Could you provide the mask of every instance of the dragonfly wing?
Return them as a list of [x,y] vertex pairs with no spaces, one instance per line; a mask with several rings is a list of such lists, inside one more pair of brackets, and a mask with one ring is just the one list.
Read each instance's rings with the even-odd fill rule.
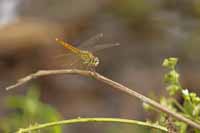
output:
[[109,48],[121,45],[118,43],[110,43],[108,44],[102,44],[94,46],[95,47],[88,48],[88,51],[95,52],[103,50]]
[[65,58],[70,56],[72,54],[66,53],[68,54],[60,54],[55,56],[55,59],[59,59],[64,57]]
[[60,65],[62,66],[60,67],[69,68],[71,69],[72,68],[77,68],[77,69],[82,67],[83,64],[81,64],[81,60],[78,58],[73,59],[75,60],[68,62],[70,61],[67,61]]
[[103,33],[100,33],[94,36],[82,43],[81,44],[79,48],[82,49],[88,48],[89,47],[98,41],[103,37]]
[[57,65],[55,65],[61,67],[64,66],[71,66],[72,63],[78,59],[78,58],[75,54],[71,53],[67,53],[65,54],[61,54],[54,57],[54,59]]

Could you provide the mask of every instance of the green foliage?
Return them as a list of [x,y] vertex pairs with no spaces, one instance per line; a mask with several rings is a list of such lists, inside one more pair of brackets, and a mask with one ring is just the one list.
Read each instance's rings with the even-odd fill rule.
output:
[[[7,107],[10,111],[6,117],[1,119],[0,120],[0,127],[2,131],[2,132],[7,133],[13,132],[18,130],[21,127],[31,127],[37,125],[38,123],[42,123],[47,122],[56,121],[60,119],[60,115],[59,114],[55,109],[50,106],[39,101],[39,91],[35,88],[31,88],[27,93],[25,96],[11,96],[7,97],[6,104]],[[61,133],[61,128],[60,126],[56,126],[45,130],[42,132],[47,133]]]
[[184,99],[184,103],[183,106],[185,110],[185,112],[193,118],[197,120],[199,120],[200,118],[200,99],[196,94],[196,93],[191,92],[190,94],[189,91],[186,89],[182,91],[182,95]]
[[[162,65],[169,70],[167,72],[164,76],[164,80],[166,84],[166,89],[169,95],[170,96],[166,97],[162,96],[160,99],[160,103],[172,111],[180,114],[188,118],[197,122],[198,123],[200,123],[200,98],[197,94],[193,92],[189,92],[189,90],[187,89],[183,89],[183,88],[180,83],[180,75],[176,70],[176,66],[178,62],[178,58],[171,57],[164,60]],[[168,130],[171,130],[169,126],[170,124],[174,126],[173,129],[179,133],[200,133],[200,130],[198,130],[194,129],[185,123],[177,120],[173,120],[169,122],[169,118],[166,114],[162,113],[159,113],[159,116],[156,122],[157,123],[164,126],[168,127]],[[144,108],[149,111],[156,110],[148,104],[144,104]],[[177,100],[176,97],[179,97],[182,101]]]
[[[188,89],[183,89],[180,83],[179,77],[180,77],[179,73],[175,70],[178,60],[179,59],[171,57],[164,60],[163,65],[163,66],[169,70],[165,75],[164,78],[165,83],[167,84],[166,89],[169,95],[169,97],[163,97],[160,99],[160,103],[163,105],[164,105],[173,111],[183,115],[197,122],[199,122],[200,118],[200,97],[199,97],[195,94],[197,93],[191,92],[190,93]],[[180,121],[175,120],[174,119],[172,123],[176,126],[176,130],[181,133],[187,133],[189,132],[200,133],[200,131],[199,130],[195,130],[188,125]],[[162,114],[160,114],[160,116],[158,120],[162,125],[166,125],[166,121],[167,121],[166,115]],[[182,98],[179,98],[183,100],[184,101],[179,101],[173,96],[177,95]]]
[[169,69],[169,72],[165,74],[164,79],[164,80],[167,85],[167,87],[166,88],[169,94],[170,96],[171,94],[171,96],[176,94],[176,93],[182,89],[181,85],[180,84],[179,79],[180,75],[179,74],[176,70],[175,67],[178,61],[178,59],[176,58],[170,57],[172,58],[165,59],[163,63],[163,66]]

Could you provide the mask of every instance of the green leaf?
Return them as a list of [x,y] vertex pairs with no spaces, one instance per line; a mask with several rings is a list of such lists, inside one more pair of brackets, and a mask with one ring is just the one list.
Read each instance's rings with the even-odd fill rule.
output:
[[192,114],[194,117],[198,118],[198,117],[200,113],[200,104],[199,104],[195,106],[193,111]]
[[170,69],[174,69],[178,61],[178,59],[174,57],[169,57],[171,58],[168,58],[164,60],[162,65],[165,67],[169,68]]
[[176,94],[179,90],[181,90],[180,86],[176,85],[172,85],[174,84],[170,85],[166,88],[170,96],[172,96]]
[[[16,131],[18,128],[23,127],[33,126],[37,123],[42,123],[56,121],[60,119],[60,115],[59,114],[54,108],[47,104],[42,103],[39,99],[39,92],[36,87],[30,89],[29,90],[25,96],[8,96],[6,104],[7,104],[7,108],[14,111],[9,114],[5,117],[0,119],[0,128],[7,133]],[[61,130],[61,126],[57,126],[46,129],[43,129],[45,130],[40,132],[51,133],[61,133],[62,129]],[[5,122],[6,120],[6,124]]]
[[165,83],[170,84],[179,84],[179,76],[180,78],[179,72],[178,74],[175,70],[171,70],[169,73],[165,74],[164,80],[165,78],[164,82],[165,80]]

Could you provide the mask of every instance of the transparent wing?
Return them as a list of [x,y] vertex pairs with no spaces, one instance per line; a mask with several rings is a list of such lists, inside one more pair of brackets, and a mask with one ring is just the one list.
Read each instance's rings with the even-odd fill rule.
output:
[[107,44],[100,44],[90,48],[88,48],[88,51],[95,52],[103,50],[109,48],[115,47],[121,45],[118,43],[109,43]]
[[98,41],[103,37],[103,33],[100,33],[94,36],[82,43],[81,44],[79,47],[79,48],[87,50],[85,49],[87,48],[94,44]]
[[80,65],[82,63],[78,63],[81,62],[80,58],[74,54],[72,53],[67,53],[65,54],[61,54],[54,57],[54,61],[55,61],[57,65],[56,66],[60,68],[60,67],[63,68],[72,68]]

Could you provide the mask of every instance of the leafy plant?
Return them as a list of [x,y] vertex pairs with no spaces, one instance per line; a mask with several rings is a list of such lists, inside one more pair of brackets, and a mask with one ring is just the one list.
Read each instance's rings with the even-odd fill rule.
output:
[[[198,97],[196,93],[192,92],[189,92],[189,90],[182,87],[180,81],[180,74],[176,71],[176,67],[178,60],[177,58],[172,57],[164,60],[163,65],[163,66],[169,70],[165,75],[164,78],[164,80],[167,86],[166,85],[166,89],[169,95],[168,97],[163,97],[159,100],[161,104],[166,106],[173,111],[183,115],[197,122],[199,122],[200,118],[200,97]],[[172,120],[171,123],[172,124],[173,124],[178,132],[183,133],[193,132],[196,133],[200,133],[200,130],[197,130],[192,128],[188,125],[180,121],[176,120]],[[166,125],[167,122],[169,118],[169,117],[162,113],[161,112],[158,120],[161,125]],[[182,101],[177,100],[175,96],[179,96]]]
[[[167,93],[170,94],[166,97],[160,97],[160,104],[149,98],[105,77],[99,74],[88,71],[76,70],[46,70],[40,71],[27,76],[19,81],[17,84],[10,86],[15,87],[24,83],[34,78],[41,76],[54,74],[58,73],[61,74],[73,73],[82,75],[86,76],[90,76],[103,82],[108,84],[113,87],[121,90],[121,91],[139,99],[143,101],[146,108],[149,109],[153,109],[160,112],[157,119],[156,123],[148,122],[143,122],[135,120],[120,119],[108,118],[80,118],[68,120],[64,120],[58,121],[59,117],[58,113],[53,109],[47,105],[44,104],[39,101],[39,96],[38,92],[31,89],[26,96],[11,96],[8,100],[7,106],[11,109],[15,109],[16,111],[10,114],[9,117],[3,119],[1,127],[4,131],[8,132],[12,131],[16,131],[17,127],[26,127],[18,130],[18,133],[27,132],[38,131],[44,128],[51,127],[46,130],[41,130],[44,132],[61,133],[61,127],[52,127],[57,125],[77,123],[86,122],[116,122],[133,124],[140,125],[147,127],[155,128],[165,132],[174,133],[178,132],[181,133],[200,133],[200,129],[199,125],[200,113],[200,98],[193,92],[189,92],[189,90],[182,87],[180,81],[180,74],[176,70],[176,66],[179,59],[171,57],[172,58],[165,59],[162,65],[168,69],[168,72],[164,75],[164,80],[167,86],[166,87]],[[40,124],[36,123],[47,121],[49,123]],[[181,101],[177,100],[177,96],[180,96]],[[176,119],[171,118],[172,115]],[[49,122],[50,121],[56,121],[54,122]]]
[[[39,123],[43,123],[49,121],[57,121],[60,119],[60,115],[59,114],[54,108],[49,105],[42,103],[39,99],[40,94],[39,93],[38,89],[35,88],[37,87],[32,87],[27,93],[25,96],[11,96],[7,97],[6,104],[7,107],[10,111],[6,117],[1,119],[0,122],[0,128],[4,133],[8,133],[17,131],[19,128],[20,127],[30,127],[38,124]],[[53,127],[43,130],[43,132],[48,133],[61,133],[61,128],[60,126],[57,126]]]

